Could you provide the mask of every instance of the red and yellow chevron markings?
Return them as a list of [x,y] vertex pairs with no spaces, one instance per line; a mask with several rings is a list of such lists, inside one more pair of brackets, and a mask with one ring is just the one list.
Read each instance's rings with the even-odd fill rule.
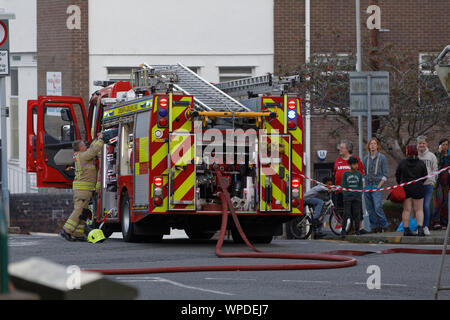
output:
[[290,208],[289,198],[288,193],[290,189],[288,184],[290,175],[290,141],[291,137],[288,135],[284,135],[268,134],[270,135],[260,134],[261,144],[261,149],[267,149],[267,154],[265,155],[262,151],[261,166],[261,190],[260,211],[288,211]]
[[170,190],[169,209],[176,210],[195,210],[195,165],[194,161],[195,153],[195,135],[193,134],[180,132],[175,132],[170,135],[169,141],[170,157],[170,171],[169,175],[170,183]]

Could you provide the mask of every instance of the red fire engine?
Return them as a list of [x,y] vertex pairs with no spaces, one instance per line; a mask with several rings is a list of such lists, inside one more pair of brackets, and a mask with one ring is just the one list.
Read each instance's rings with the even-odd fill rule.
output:
[[[101,131],[112,133],[112,138],[105,143],[99,162],[101,189],[94,200],[95,223],[105,222],[103,230],[107,237],[113,232],[121,231],[126,241],[148,240],[157,241],[170,232],[170,228],[183,229],[191,239],[209,239],[220,229],[221,207],[215,170],[219,169],[224,177],[236,211],[247,237],[254,242],[270,242],[273,236],[282,234],[282,224],[303,213],[303,178],[303,128],[300,98],[285,94],[285,82],[270,75],[212,85],[181,64],[173,65],[143,66],[133,72],[131,82],[99,83],[104,87],[92,94],[86,114],[82,98],[70,97],[43,96],[28,102],[27,147],[27,171],[36,173],[38,187],[70,188],[74,177],[72,142],[78,139],[90,142]],[[230,228],[234,241],[242,241],[232,224]],[[248,96],[246,100],[237,100],[231,96]],[[272,96],[260,95],[267,92],[276,93]]]

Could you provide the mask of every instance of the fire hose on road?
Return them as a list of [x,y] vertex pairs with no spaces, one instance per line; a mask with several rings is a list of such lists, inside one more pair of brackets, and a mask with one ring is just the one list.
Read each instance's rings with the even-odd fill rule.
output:
[[[417,254],[441,254],[443,250],[433,249],[395,248],[375,252],[375,251],[342,250],[320,253],[303,254],[299,253],[276,253],[262,252],[254,247],[248,240],[243,231],[233,207],[231,203],[231,199],[224,182],[220,171],[216,170],[221,191],[219,195],[222,202],[222,222],[218,241],[216,245],[216,256],[223,258],[259,258],[282,259],[294,259],[303,260],[326,261],[315,263],[289,264],[240,265],[226,265],[192,266],[158,267],[148,268],[127,268],[105,269],[86,269],[86,271],[96,272],[106,275],[142,274],[165,273],[190,272],[221,271],[246,271],[269,270],[302,270],[344,268],[357,265],[357,260],[351,256],[362,256],[375,253],[382,254],[398,253]],[[222,247],[225,236],[230,211],[236,227],[244,242],[255,252],[234,252],[228,253],[222,251]],[[450,254],[450,249],[445,251]]]

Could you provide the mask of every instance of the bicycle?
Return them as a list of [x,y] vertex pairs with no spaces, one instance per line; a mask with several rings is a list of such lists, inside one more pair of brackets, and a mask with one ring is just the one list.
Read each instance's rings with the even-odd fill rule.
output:
[[[313,209],[312,205],[304,204],[304,214],[293,219],[287,225],[290,232],[292,236],[296,239],[307,239],[310,237],[313,230]],[[324,202],[322,209],[322,213],[319,219],[320,225],[323,225],[326,216],[329,216],[328,220],[329,226],[332,232],[336,235],[340,235],[342,228],[342,212],[335,207],[333,202],[330,198],[328,201]],[[351,228],[350,218],[348,219],[346,227],[346,231],[349,232]]]

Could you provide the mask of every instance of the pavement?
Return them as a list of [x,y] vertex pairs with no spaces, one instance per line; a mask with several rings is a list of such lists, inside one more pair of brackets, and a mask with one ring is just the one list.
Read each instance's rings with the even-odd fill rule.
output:
[[[443,245],[445,238],[446,230],[430,230],[431,235],[423,237],[411,236],[403,236],[403,232],[394,232],[372,233],[356,236],[358,235],[348,235],[343,238],[333,233],[324,227],[325,236],[321,240],[334,240],[345,241],[353,243],[376,243],[380,244],[384,243],[391,244],[406,244],[429,245]],[[189,239],[184,231],[184,230],[171,229],[170,235],[165,235],[162,239]],[[116,232],[110,237],[114,239],[121,239],[123,235],[119,232]],[[278,237],[274,237],[274,240],[287,240],[283,235]],[[232,240],[231,236],[227,234],[224,240]],[[10,230],[10,234],[18,234],[17,230]],[[32,232],[29,234],[40,235],[40,233]],[[213,239],[218,239],[218,233],[217,232]],[[449,245],[450,241],[447,242]]]
[[[403,236],[403,232],[394,232],[372,233],[361,235],[348,235],[343,238],[339,236],[329,233],[322,239],[329,240],[342,240],[351,242],[356,243],[379,243],[402,244],[407,244],[430,245],[440,245],[444,244],[446,230],[431,230],[429,236],[422,237],[414,236]],[[446,242],[449,243],[450,241]]]

